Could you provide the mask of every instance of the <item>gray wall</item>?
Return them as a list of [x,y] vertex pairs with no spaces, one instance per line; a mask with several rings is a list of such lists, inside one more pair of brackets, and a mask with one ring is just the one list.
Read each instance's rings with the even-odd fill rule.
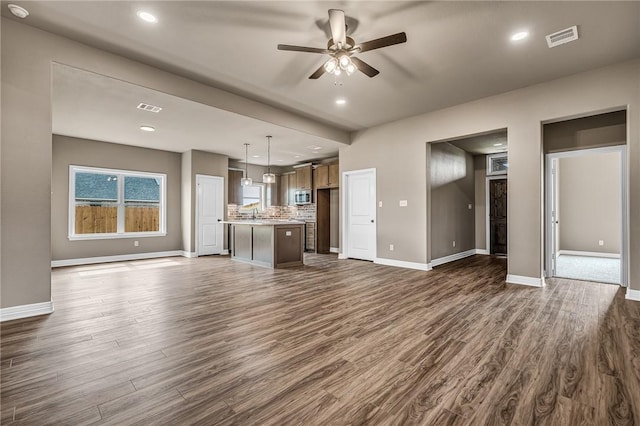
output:
[[[340,172],[372,168],[377,170],[377,200],[383,201],[383,207],[377,209],[377,251],[379,257],[424,264],[430,260],[428,249],[432,237],[427,231],[427,196],[425,184],[429,179],[424,161],[427,155],[425,142],[447,140],[500,128],[508,128],[509,159],[508,238],[508,274],[541,279],[543,272],[543,156],[541,123],[553,120],[613,109],[622,105],[629,105],[628,122],[630,198],[630,259],[640,258],[640,198],[632,195],[640,192],[640,59],[578,74],[433,112],[374,127],[354,133],[351,145],[340,148]],[[640,261],[630,265],[630,287],[640,290]],[[400,241],[394,252],[388,252],[389,236]],[[409,206],[401,211],[396,207],[398,198],[408,200]]]
[[[228,195],[228,156],[216,154],[197,150],[191,150],[182,154],[182,164],[183,168],[182,179],[182,187],[185,193],[182,198],[182,211],[185,218],[184,222],[182,226],[183,232],[182,238],[184,251],[191,253],[195,252],[196,236],[195,221],[196,223],[196,175],[200,174],[205,175],[223,177],[224,181],[223,185],[224,191],[224,206],[227,205]],[[224,248],[227,248],[226,230],[223,239]],[[225,220],[227,214],[226,207],[224,209]]]
[[[97,73],[204,104],[333,140],[348,143],[350,139],[348,132],[266,105],[97,49],[2,17],[0,28],[2,58],[1,69],[2,152],[1,165],[1,242],[0,257],[2,261],[0,277],[2,284],[0,292],[1,308],[51,301],[51,187],[52,157],[51,64],[55,62]],[[29,262],[23,261],[28,254]]]
[[547,124],[544,125],[544,152],[549,153],[588,148],[601,147],[624,144],[627,140],[626,129],[626,111],[615,111],[586,117]]
[[[431,206],[431,257],[435,259],[470,250],[475,248],[475,216],[473,206],[475,205],[474,164],[473,157],[467,152],[448,143],[432,143],[431,148],[430,162]],[[472,209],[467,208],[471,205]]]
[[[180,154],[176,153],[69,137],[53,134],[51,214],[51,252],[52,260],[58,260],[154,252],[181,250],[180,171]],[[167,235],[163,237],[150,237],[138,238],[139,246],[134,247],[132,238],[73,241],[68,240],[69,188],[69,165],[97,167],[160,173],[166,173],[167,197],[166,201],[167,227]]]
[[477,155],[474,157],[475,199],[475,249],[489,250],[486,243],[486,215],[486,168],[487,155]]
[[[557,169],[559,196],[558,210],[559,216],[559,250],[567,250],[609,253],[620,253],[621,245],[621,225],[620,153],[614,152],[563,158],[559,159]],[[599,246],[598,240],[604,240],[604,246]]]

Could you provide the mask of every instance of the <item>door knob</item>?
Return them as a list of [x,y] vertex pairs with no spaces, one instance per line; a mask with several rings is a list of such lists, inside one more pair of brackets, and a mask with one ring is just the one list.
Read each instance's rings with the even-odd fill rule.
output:
[[371,223],[374,223],[374,220],[372,218]]
[[221,222],[221,219],[217,219],[218,222]]

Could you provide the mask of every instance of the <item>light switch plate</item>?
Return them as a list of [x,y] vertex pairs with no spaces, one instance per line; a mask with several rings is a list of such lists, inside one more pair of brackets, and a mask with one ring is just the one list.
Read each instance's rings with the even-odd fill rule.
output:
[[401,207],[405,207],[409,205],[408,204],[407,200],[400,200],[399,202],[399,206]]
[[382,207],[383,206],[383,202],[381,201],[379,201],[378,206],[378,207]]

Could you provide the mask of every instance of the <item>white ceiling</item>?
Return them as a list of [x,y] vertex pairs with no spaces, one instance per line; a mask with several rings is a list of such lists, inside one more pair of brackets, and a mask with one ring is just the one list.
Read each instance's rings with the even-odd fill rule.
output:
[[[435,110],[640,56],[640,2],[589,1],[509,2],[295,1],[15,1],[29,10],[31,15],[21,22],[69,37],[299,114],[347,130],[355,130]],[[407,33],[408,43],[359,54],[360,58],[380,70],[381,74],[371,79],[360,73],[342,79],[342,85],[335,85],[332,77],[325,75],[318,80],[308,80],[308,76],[324,62],[324,55],[278,51],[277,43],[319,47],[326,46],[327,10],[334,7],[343,9],[350,21],[349,35],[360,42],[403,31]],[[552,49],[547,48],[544,35],[578,25],[580,36],[578,41]],[[148,10],[159,18],[156,24],[144,23],[135,16],[138,9]],[[523,29],[529,30],[529,38],[516,43],[510,41],[510,34]],[[340,96],[348,100],[345,106],[337,106],[334,100]],[[233,135],[238,128],[229,128],[218,133]],[[14,19],[8,12],[3,0],[2,15]]]
[[[54,63],[53,72],[53,132],[63,135],[177,152],[182,152],[192,149],[214,152],[244,161],[245,153],[244,142],[249,143],[249,163],[267,165],[267,135],[271,135],[271,164],[279,167],[311,160],[337,156],[340,143],[313,136],[300,132],[163,93],[115,79]],[[163,108],[158,114],[137,109],[141,102]],[[155,127],[155,132],[140,131],[141,124]]]

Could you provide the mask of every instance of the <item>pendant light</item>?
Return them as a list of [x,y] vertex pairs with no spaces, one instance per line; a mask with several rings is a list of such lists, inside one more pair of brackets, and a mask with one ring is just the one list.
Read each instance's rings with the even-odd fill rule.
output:
[[241,186],[247,186],[252,185],[252,180],[248,175],[248,149],[249,143],[244,143],[245,147],[245,173],[243,177],[240,181]]
[[270,141],[272,136],[266,136],[268,141],[268,164],[267,173],[263,174],[263,183],[267,184],[271,184],[276,182],[276,179],[275,174],[271,173],[270,168]]

